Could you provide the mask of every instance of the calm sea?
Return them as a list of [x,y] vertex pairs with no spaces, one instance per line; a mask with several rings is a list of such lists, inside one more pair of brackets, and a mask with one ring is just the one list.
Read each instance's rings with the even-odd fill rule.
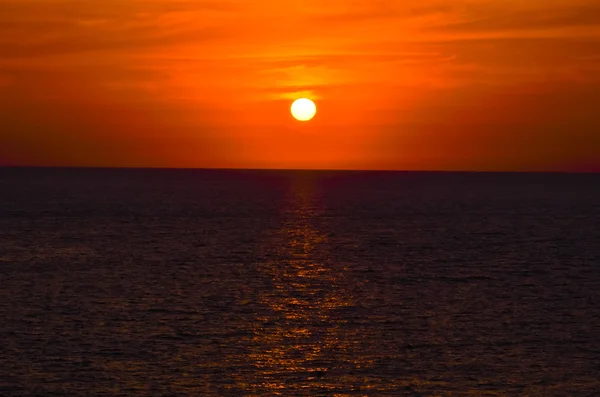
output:
[[0,396],[596,396],[600,395],[600,174],[458,173],[56,169],[18,169],[0,168]]

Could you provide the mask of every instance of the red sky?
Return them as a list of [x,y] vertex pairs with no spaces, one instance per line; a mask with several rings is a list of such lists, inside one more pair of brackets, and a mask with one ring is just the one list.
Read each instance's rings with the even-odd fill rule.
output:
[[[596,0],[412,0],[304,0],[300,2],[265,0],[1,0],[0,5],[0,165],[200,167],[467,170],[600,170],[600,3]],[[305,124],[292,119],[288,111],[292,99],[307,95],[318,104],[317,117]]]

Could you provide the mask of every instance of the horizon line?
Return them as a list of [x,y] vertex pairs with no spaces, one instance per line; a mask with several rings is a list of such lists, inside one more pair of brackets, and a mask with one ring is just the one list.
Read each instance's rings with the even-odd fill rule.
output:
[[467,169],[451,170],[404,169],[349,169],[327,168],[285,168],[237,167],[179,167],[175,166],[171,167],[163,166],[89,166],[81,165],[75,166],[17,165],[0,165],[0,169],[16,168],[21,169],[80,169],[113,170],[159,170],[190,171],[194,170],[199,171],[251,171],[308,172],[383,172],[390,173],[394,172],[403,173],[470,173],[509,174],[600,174],[600,170],[505,170],[471,170]]

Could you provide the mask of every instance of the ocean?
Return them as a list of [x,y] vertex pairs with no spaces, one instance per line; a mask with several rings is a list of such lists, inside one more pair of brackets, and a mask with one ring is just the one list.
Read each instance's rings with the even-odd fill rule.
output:
[[475,173],[32,168],[0,168],[0,396],[589,396],[600,396],[600,174]]

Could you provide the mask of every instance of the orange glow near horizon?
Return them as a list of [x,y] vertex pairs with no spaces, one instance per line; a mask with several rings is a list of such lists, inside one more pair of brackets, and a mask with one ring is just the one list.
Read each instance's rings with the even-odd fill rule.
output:
[[[100,4],[68,0],[5,0],[0,7],[0,165],[119,166],[247,168],[505,170],[586,170],[600,167],[600,113],[596,110],[600,99],[600,21],[593,17],[600,9],[594,0],[552,0],[542,3],[513,0],[423,0],[417,5],[394,1],[348,1],[284,3],[272,0],[240,1],[107,0]],[[318,116],[308,123],[298,123],[289,116],[289,103],[302,96],[318,101]]]

